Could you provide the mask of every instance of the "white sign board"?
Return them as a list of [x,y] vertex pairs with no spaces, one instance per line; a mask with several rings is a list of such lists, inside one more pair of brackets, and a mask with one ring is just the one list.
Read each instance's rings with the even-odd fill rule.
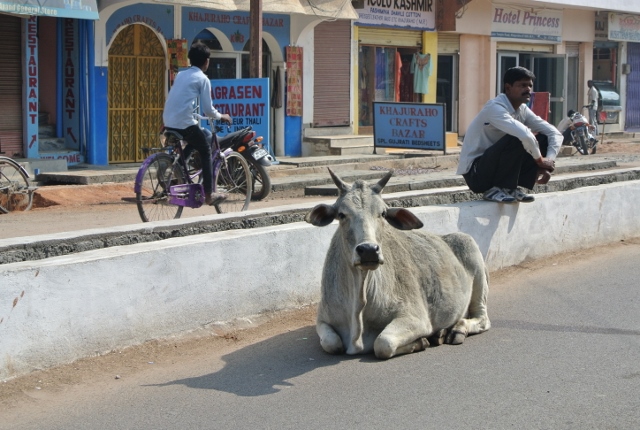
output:
[[562,22],[563,14],[561,10],[555,10],[545,9],[539,10],[528,8],[520,8],[503,5],[494,5],[493,10],[491,36],[495,38],[521,39],[536,41],[560,43],[562,32]]
[[411,28],[426,31],[428,30],[435,31],[435,0],[364,0],[358,3],[354,3],[354,7],[359,16],[355,23],[358,25],[365,25],[391,27]]
[[636,42],[640,42],[640,16],[636,15],[625,14],[609,13],[608,36],[610,40]]

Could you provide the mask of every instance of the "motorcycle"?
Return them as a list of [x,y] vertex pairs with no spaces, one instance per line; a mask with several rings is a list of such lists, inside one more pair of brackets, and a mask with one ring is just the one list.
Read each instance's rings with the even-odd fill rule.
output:
[[[257,135],[250,125],[242,129],[217,138],[221,150],[229,148],[243,155],[249,164],[251,173],[253,177],[253,183],[252,200],[257,201],[262,200],[268,196],[271,190],[271,181],[266,169],[271,164],[272,158],[262,143],[263,137]],[[215,130],[216,134],[223,130],[222,126],[216,125]]]
[[586,118],[579,112],[575,112],[569,117],[572,123],[571,138],[572,139],[571,144],[576,147],[576,148],[581,155],[596,154],[598,140],[595,137],[595,126],[590,124]]

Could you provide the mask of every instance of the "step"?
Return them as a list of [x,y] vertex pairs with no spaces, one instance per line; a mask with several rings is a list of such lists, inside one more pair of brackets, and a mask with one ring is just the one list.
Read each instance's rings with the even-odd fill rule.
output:
[[119,169],[108,169],[98,170],[90,169],[84,170],[76,169],[63,172],[56,172],[40,173],[37,179],[41,184],[52,185],[88,185],[106,183],[115,183],[134,182],[139,167],[135,168]]
[[[464,179],[459,175],[455,175],[455,168],[434,168],[430,170],[420,173],[419,169],[414,172],[404,172],[400,170],[389,180],[384,192],[397,192],[410,191],[458,186],[466,186]],[[612,169],[618,166],[614,160],[588,160],[577,158],[566,159],[558,159],[554,176],[559,175],[587,171]],[[338,196],[337,189],[330,178],[323,184],[311,183],[304,187],[304,196]],[[384,173],[379,171],[373,175],[369,172],[361,170],[339,176],[348,183],[360,179],[382,178]]]
[[[0,264],[41,259],[77,253],[119,245],[165,240],[169,237],[181,237],[235,229],[255,226],[264,227],[304,221],[305,216],[316,203],[305,203],[270,208],[266,211],[254,210],[218,217],[204,217],[187,218],[177,223],[139,224],[110,229],[97,233],[93,230],[82,232],[71,232],[53,236],[11,239],[0,241]],[[570,172],[553,176],[547,185],[536,187],[535,194],[572,190],[583,187],[619,182],[640,180],[640,167],[632,167],[595,171]],[[384,200],[392,207],[413,207],[448,204],[480,200],[482,195],[472,193],[465,185],[403,192],[391,192],[386,186],[383,195]],[[97,236],[100,240],[86,240]]]

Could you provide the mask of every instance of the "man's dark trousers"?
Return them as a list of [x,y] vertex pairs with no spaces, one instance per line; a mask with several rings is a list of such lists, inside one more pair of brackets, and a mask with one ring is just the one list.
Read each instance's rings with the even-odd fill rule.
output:
[[[514,189],[520,186],[532,190],[538,175],[538,167],[534,159],[524,148],[520,139],[510,135],[506,135],[485,151],[483,155],[475,159],[469,172],[463,175],[468,186],[473,192],[482,193],[495,186],[504,189]],[[538,134],[536,136],[542,156],[545,157],[548,149],[548,140],[546,135]]]

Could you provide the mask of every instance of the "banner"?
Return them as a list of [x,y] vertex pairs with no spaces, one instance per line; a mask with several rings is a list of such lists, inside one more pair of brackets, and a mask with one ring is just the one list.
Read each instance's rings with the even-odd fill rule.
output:
[[286,92],[286,114],[289,116],[302,116],[302,70],[303,52],[302,47],[287,46],[285,49],[286,51],[286,63],[287,67],[286,74],[287,91]]

